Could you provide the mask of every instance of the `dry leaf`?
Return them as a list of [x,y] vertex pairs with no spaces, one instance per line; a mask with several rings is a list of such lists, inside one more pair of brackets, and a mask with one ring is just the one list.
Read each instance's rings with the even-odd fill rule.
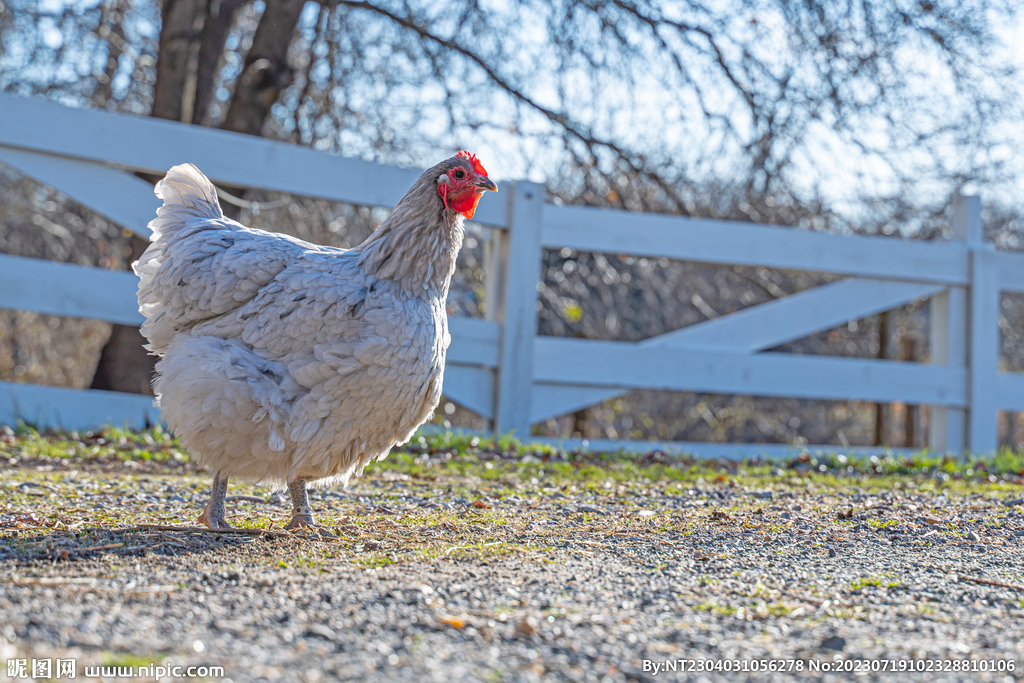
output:
[[516,624],[515,630],[518,635],[525,637],[531,636],[536,633],[536,628],[526,620],[522,620]]

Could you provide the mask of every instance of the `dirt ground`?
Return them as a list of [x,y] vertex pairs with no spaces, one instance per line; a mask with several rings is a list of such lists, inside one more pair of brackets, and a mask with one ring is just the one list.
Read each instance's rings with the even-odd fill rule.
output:
[[[971,463],[932,459],[847,462],[839,458],[804,455],[786,463],[707,463],[661,456],[581,456],[450,437],[425,438],[374,466],[348,489],[316,491],[312,503],[319,519],[338,539],[288,533],[286,497],[264,486],[231,483],[228,516],[238,533],[212,533],[192,527],[208,493],[209,475],[195,470],[173,440],[158,431],[140,434],[112,431],[99,435],[0,434],[0,661],[0,678],[42,660],[75,659],[79,680],[115,680],[116,667],[214,667],[159,680],[278,681],[364,680],[483,681],[843,680],[1014,681],[1024,678],[1024,494],[1018,455]],[[156,670],[143,669],[139,680],[156,680]]]

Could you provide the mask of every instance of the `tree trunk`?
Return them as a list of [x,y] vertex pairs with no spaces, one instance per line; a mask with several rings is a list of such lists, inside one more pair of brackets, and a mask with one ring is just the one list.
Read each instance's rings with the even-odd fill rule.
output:
[[[156,359],[143,346],[144,340],[138,327],[115,324],[112,329],[111,336],[103,348],[90,388],[144,394],[152,394],[151,380],[153,376]],[[143,238],[133,235],[130,239],[131,249],[131,262],[135,261],[142,255],[149,243]]]
[[195,95],[191,118],[191,122],[198,125],[205,125],[206,118],[213,95],[213,88],[218,68],[223,54],[225,42],[231,30],[237,12],[249,0],[210,0],[200,39],[195,82]]
[[[254,36],[253,41],[244,61],[242,73],[237,81],[225,119],[221,127],[225,130],[259,136],[270,114],[272,106],[278,99],[281,93],[294,79],[294,71],[288,63],[288,51],[297,29],[305,0],[282,0],[274,3],[268,2]],[[230,203],[223,203],[222,209],[229,218],[237,219],[240,208]],[[233,194],[244,196],[244,188],[224,188]]]
[[162,24],[160,33],[151,116],[176,121],[190,121],[192,116],[192,102],[195,98],[194,76],[198,57],[198,40],[206,4],[205,0],[163,0],[161,8]]
[[293,70],[288,63],[288,50],[297,28],[305,0],[282,0],[278,2],[268,2],[255,33],[222,128],[226,130],[259,136],[273,106],[282,90],[292,82]]
[[[181,120],[185,111],[186,93],[195,89],[188,85],[198,38],[198,25],[201,19],[206,0],[163,0],[161,7],[163,22],[161,27],[156,79],[154,89],[152,116],[172,120]],[[145,342],[137,326],[114,325],[109,339],[102,349],[99,361],[89,388],[131,393],[152,394],[152,381],[156,359],[142,346]],[[133,234],[130,239],[131,255],[129,263],[134,263],[147,248],[148,240]]]
[[[163,0],[161,6],[162,18],[152,116],[172,120],[201,123],[211,100],[216,70],[235,14],[246,0]],[[259,135],[280,93],[291,81],[294,74],[287,61],[289,47],[295,34],[305,0],[283,0],[279,2],[267,2],[231,101],[223,128],[237,132]],[[143,347],[144,340],[136,327],[114,325],[110,339],[104,347],[90,388],[150,394],[155,360]],[[146,240],[132,236],[132,261],[136,261],[148,245]]]
[[[889,347],[891,336],[891,311],[885,311],[879,315],[879,347],[877,358],[886,360],[889,356]],[[889,406],[883,403],[876,403],[875,408],[875,421],[874,446],[885,446],[887,439],[888,427],[886,418]]]

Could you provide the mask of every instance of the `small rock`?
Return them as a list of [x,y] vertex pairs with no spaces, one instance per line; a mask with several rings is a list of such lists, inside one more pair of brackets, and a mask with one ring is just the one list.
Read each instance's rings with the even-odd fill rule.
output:
[[830,548],[828,548],[828,554],[830,558],[834,558],[838,555],[837,554],[834,549]]
[[924,519],[926,524],[933,525],[941,524],[945,521],[938,518],[929,516]]
[[267,502],[265,498],[259,496],[247,495],[243,495],[232,495],[225,498],[225,502],[242,502],[263,503]]
[[833,635],[822,640],[821,644],[821,648],[824,649],[838,651],[842,651],[846,645],[846,640],[842,637]]
[[606,514],[601,509],[595,506],[591,505],[582,505],[577,508],[579,512],[587,512],[602,515]]
[[389,508],[379,504],[376,510],[377,513],[386,514],[395,514],[395,511]]
[[654,517],[657,513],[652,510],[648,510],[644,509],[646,510],[641,510],[636,513],[637,516],[642,517]]
[[753,494],[755,498],[769,500],[773,499],[774,493],[771,491],[758,491]]
[[974,531],[970,531],[969,533],[968,531],[967,537],[970,541],[975,542],[976,542],[980,541],[980,537]]
[[307,637],[319,637],[332,642],[336,642],[336,634],[332,629],[325,625],[321,624],[310,624],[306,629],[304,635]]
[[379,542],[371,540],[367,540],[363,545],[363,549],[367,551],[373,551],[381,549],[383,546],[383,544]]
[[1018,498],[1010,500],[1004,502],[1004,505],[1009,506],[1021,505],[1024,504],[1024,498]]

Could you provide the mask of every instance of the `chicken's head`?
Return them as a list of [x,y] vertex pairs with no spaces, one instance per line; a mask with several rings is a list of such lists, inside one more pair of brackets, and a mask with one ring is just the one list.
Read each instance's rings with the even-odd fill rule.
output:
[[446,170],[437,179],[438,193],[447,209],[460,213],[467,219],[472,219],[481,196],[486,190],[497,191],[497,185],[487,177],[487,172],[475,156],[465,151],[460,151],[457,155],[451,158],[446,165]]

